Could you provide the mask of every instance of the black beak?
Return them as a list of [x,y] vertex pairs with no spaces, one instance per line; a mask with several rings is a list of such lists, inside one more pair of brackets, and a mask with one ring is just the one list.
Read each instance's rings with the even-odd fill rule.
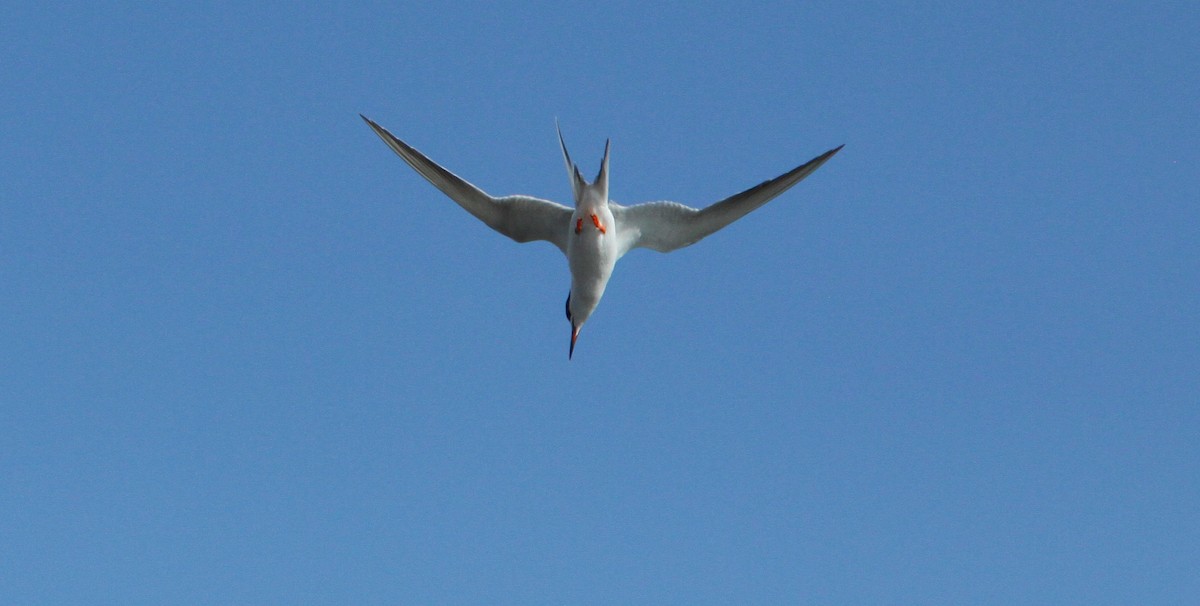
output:
[[570,343],[569,352],[569,361],[573,356],[573,352],[575,345],[579,333],[579,329],[572,321],[572,326]]

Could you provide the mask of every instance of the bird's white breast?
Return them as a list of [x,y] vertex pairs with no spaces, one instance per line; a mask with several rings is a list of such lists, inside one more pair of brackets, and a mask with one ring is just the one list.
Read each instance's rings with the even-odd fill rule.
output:
[[[581,324],[598,303],[615,266],[618,256],[616,227],[611,211],[605,206],[594,211],[606,231],[602,233],[592,222],[592,211],[577,208],[572,220],[567,249],[568,262],[572,277],[571,298],[575,313],[582,316],[576,320]],[[576,225],[580,226],[579,233],[575,233]]]

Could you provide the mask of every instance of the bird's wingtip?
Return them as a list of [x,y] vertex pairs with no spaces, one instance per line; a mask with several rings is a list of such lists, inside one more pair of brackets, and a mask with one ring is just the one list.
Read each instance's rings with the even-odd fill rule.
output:
[[364,115],[359,113],[360,118],[374,131],[379,135],[383,137],[383,133],[389,132],[377,123]]

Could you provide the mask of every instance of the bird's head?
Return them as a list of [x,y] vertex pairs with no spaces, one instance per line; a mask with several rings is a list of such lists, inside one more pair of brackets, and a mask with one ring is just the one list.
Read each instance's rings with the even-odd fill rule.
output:
[[566,316],[571,325],[569,352],[569,360],[573,355],[573,351],[581,329],[584,324],[598,305],[598,300],[587,299],[583,296],[576,297],[569,293],[566,303]]

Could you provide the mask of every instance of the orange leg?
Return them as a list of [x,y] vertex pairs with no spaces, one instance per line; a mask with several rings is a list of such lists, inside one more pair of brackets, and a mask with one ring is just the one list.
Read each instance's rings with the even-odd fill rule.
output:
[[576,234],[580,234],[582,230],[582,219],[578,219],[575,228],[575,232]]
[[602,234],[606,234],[606,228],[601,224],[597,215],[592,213],[591,217],[592,221],[595,226]]

